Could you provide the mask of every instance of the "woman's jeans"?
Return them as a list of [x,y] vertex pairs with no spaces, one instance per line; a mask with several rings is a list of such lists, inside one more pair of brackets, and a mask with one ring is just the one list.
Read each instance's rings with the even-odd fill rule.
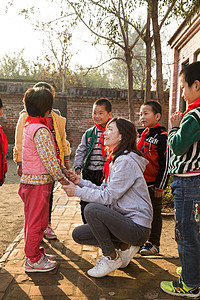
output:
[[184,283],[190,287],[196,287],[200,286],[200,235],[199,231],[200,219],[200,175],[198,176],[182,177],[174,176],[174,180],[171,186],[175,204],[175,237],[178,247],[179,256],[182,268],[182,276]]
[[84,212],[86,220],[88,224],[82,225],[74,229],[72,234],[73,238],[77,243],[82,244],[100,246],[104,255],[112,254],[115,250],[120,248],[122,243],[130,244],[136,246],[140,246],[144,244],[149,237],[150,233],[150,229],[139,225],[133,222],[130,218],[123,215],[101,204],[95,203],[89,203],[85,208]]

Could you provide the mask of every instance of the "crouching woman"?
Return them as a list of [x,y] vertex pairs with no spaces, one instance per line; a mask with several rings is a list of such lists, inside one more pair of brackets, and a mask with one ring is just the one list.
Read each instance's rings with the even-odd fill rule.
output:
[[102,277],[117,269],[126,267],[137,252],[140,246],[144,244],[150,235],[152,216],[152,207],[146,183],[143,176],[143,172],[148,162],[137,149],[136,144],[136,140],[137,136],[135,126],[128,120],[121,118],[114,118],[108,123],[107,128],[104,134],[104,143],[108,150],[107,160],[104,169],[104,180],[101,186],[97,186],[89,181],[82,179],[71,171],[69,171],[69,175],[70,185],[62,186],[68,196],[78,196],[85,201],[90,202],[86,207],[84,212],[87,223],[74,229],[73,234],[73,239],[80,244],[93,245],[100,246],[103,254],[98,261],[95,266],[87,271],[88,275],[94,277]]

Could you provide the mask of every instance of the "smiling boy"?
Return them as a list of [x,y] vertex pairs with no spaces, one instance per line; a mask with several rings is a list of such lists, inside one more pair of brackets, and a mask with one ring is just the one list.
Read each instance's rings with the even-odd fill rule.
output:
[[200,224],[200,139],[200,62],[194,62],[183,69],[180,73],[180,82],[183,93],[182,95],[188,106],[187,110],[183,114],[180,112],[176,112],[171,116],[170,121],[172,129],[169,132],[168,141],[171,151],[171,155],[169,165],[169,171],[173,176],[173,181],[171,187],[174,198],[175,214],[175,238],[178,245],[179,258],[181,263],[181,277],[172,281],[162,281],[160,286],[162,290],[169,294],[179,296],[191,298],[199,298],[200,294],[198,287],[200,286],[200,240],[199,236]]
[[[74,166],[76,174],[80,175],[82,169],[82,175],[83,179],[89,180],[99,186],[102,182],[103,178],[103,174],[104,164],[106,160],[106,152],[104,142],[104,136],[103,134],[106,128],[106,125],[111,118],[112,114],[112,108],[111,104],[109,100],[105,98],[100,98],[94,102],[93,106],[92,115],[95,125],[87,130],[82,137],[81,143],[78,147],[75,155]],[[86,223],[84,215],[84,209],[87,204],[87,202],[81,200],[80,203],[81,207],[81,211],[83,222]]]
[[167,143],[167,133],[165,128],[158,123],[161,117],[162,110],[160,104],[156,101],[148,101],[143,104],[140,109],[140,122],[145,129],[143,131],[137,145],[138,149],[142,152],[143,155],[149,162],[144,172],[144,176],[148,187],[153,207],[153,218],[151,234],[148,241],[142,248],[140,251],[140,255],[155,255],[159,253],[160,240],[162,225],[162,218],[161,214],[162,204],[162,200],[163,192],[167,184],[168,178],[168,165],[169,155]]

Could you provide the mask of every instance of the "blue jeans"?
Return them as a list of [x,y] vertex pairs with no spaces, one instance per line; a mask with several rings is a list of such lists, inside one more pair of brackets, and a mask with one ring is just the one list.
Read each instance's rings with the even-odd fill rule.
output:
[[185,284],[190,287],[196,287],[200,286],[200,231],[199,233],[200,225],[199,219],[200,215],[200,176],[180,177],[174,175],[174,180],[171,186],[175,204],[175,237],[178,247],[179,256],[182,268],[182,277]]

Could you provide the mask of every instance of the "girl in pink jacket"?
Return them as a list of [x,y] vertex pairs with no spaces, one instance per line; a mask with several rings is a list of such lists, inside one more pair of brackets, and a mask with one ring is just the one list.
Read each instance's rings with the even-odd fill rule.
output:
[[19,194],[24,203],[25,223],[24,228],[25,250],[26,257],[25,270],[27,272],[45,272],[50,271],[56,267],[55,257],[47,255],[44,250],[45,249],[39,246],[43,237],[43,233],[48,224],[49,210],[49,199],[53,181],[58,181],[62,183],[69,183],[64,177],[58,160],[56,154],[54,140],[48,126],[47,118],[52,108],[53,100],[53,95],[48,89],[42,88],[32,88],[25,92],[24,99],[23,99],[28,115],[25,122],[24,128],[22,148],[22,174],[20,183]]

